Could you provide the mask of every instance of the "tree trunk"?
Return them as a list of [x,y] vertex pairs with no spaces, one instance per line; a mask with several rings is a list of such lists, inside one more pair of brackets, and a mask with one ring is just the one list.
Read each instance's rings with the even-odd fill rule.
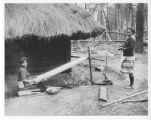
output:
[[84,8],[87,9],[87,5],[88,4],[84,3]]
[[144,4],[143,3],[139,3],[137,6],[136,21],[136,47],[135,51],[139,53],[143,53],[143,40],[144,26]]
[[135,28],[136,26],[136,21],[135,23],[136,19],[136,7],[134,6],[132,6],[132,25],[131,23],[132,28]]

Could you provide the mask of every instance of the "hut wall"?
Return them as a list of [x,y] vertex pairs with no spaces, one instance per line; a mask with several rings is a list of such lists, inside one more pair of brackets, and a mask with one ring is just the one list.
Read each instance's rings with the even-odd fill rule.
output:
[[70,45],[70,41],[65,39],[63,40],[58,40],[60,39],[54,40],[48,40],[38,39],[33,37],[29,39],[19,40],[14,40],[13,42],[9,41],[5,42],[5,73],[16,73],[19,68],[19,58],[22,56],[24,56],[28,58],[28,71],[33,74],[39,74],[45,72],[61,65],[70,61],[70,51],[71,47]]

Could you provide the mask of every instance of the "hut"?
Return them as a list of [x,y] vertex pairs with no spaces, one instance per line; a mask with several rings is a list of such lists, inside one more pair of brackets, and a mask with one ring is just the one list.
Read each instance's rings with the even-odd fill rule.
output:
[[10,73],[16,73],[19,66],[19,61],[18,63],[20,57],[25,56],[28,58],[28,69],[30,73],[37,74],[50,70],[58,66],[66,63],[70,61],[70,57],[71,45],[70,40],[89,39],[87,38],[95,37],[101,35],[104,30],[104,28],[94,20],[90,13],[87,12],[83,9],[73,4],[54,4],[56,3],[50,4],[45,3],[41,4],[37,3],[33,4],[15,4],[10,3],[5,5],[5,74]]

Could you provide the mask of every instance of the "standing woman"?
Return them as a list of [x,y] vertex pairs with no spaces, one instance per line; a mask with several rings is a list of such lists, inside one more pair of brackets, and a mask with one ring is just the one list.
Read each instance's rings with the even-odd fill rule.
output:
[[130,74],[129,75],[130,84],[129,85],[127,88],[133,88],[134,82],[134,65],[135,59],[134,55],[135,43],[135,29],[131,28],[128,28],[127,35],[128,33],[128,38],[125,42],[124,45],[119,48],[119,50],[123,50],[123,57],[121,67],[121,72],[126,73]]

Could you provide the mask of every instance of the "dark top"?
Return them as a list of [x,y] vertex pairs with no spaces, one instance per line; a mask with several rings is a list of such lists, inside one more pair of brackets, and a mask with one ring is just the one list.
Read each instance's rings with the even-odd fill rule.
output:
[[19,71],[18,72],[18,81],[22,81],[25,80],[29,75],[30,77],[30,75],[25,67],[20,67]]
[[123,47],[127,49],[125,49],[123,51],[123,56],[134,56],[135,40],[133,37],[129,37],[131,38],[128,38],[125,42]]

